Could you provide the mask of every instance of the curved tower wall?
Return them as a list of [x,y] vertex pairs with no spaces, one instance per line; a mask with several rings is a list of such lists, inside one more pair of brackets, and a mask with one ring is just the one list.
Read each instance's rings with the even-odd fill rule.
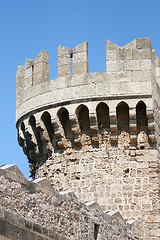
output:
[[18,131],[18,140],[28,158],[31,169],[31,175],[36,178],[41,177],[47,177],[57,190],[73,190],[82,201],[97,201],[104,210],[119,210],[126,219],[137,219],[141,222],[146,238],[151,239],[156,233],[147,229],[156,228],[159,217],[157,213],[158,206],[158,151],[160,144],[160,103],[160,70],[159,59],[155,57],[155,53],[148,38],[139,38],[122,47],[106,40],[106,72],[88,73],[88,46],[87,41],[71,49],[60,46],[58,50],[58,79],[49,80],[48,55],[46,51],[42,50],[34,60],[26,60],[25,66],[19,66],[17,72],[16,124]]

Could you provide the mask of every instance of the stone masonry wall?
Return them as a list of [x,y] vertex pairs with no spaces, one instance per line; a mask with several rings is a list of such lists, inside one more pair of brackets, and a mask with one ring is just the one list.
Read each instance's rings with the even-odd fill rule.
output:
[[33,181],[26,180],[25,178],[15,165],[10,166],[4,166],[0,168],[0,228],[0,239],[5,240],[51,240],[51,239],[56,240],[101,240],[124,239],[129,240],[144,239],[138,237],[138,228],[135,221],[125,221],[122,217],[119,212],[114,211],[105,213],[96,202],[81,203],[78,199],[72,192],[63,192],[57,193],[47,181],[46,179],[40,179]]
[[[157,57],[153,60],[155,60],[154,75],[152,80],[152,84],[153,100],[154,117],[155,121],[155,133],[157,141],[157,147],[159,154],[159,162],[160,160],[160,65],[159,58]],[[160,162],[159,163],[160,165]]]
[[[138,38],[122,47],[106,40],[106,72],[100,73],[88,73],[88,46],[87,41],[71,49],[62,46],[58,47],[58,78],[53,80],[49,81],[49,67],[48,62],[49,54],[43,50],[32,60],[26,59],[25,66],[19,66],[17,71],[16,118],[16,125],[18,132],[18,141],[29,161],[31,176],[37,180],[29,182],[25,180],[25,194],[31,203],[36,202],[36,211],[30,204],[27,212],[23,206],[19,213],[25,218],[30,214],[34,220],[39,221],[41,225],[52,228],[52,217],[55,213],[59,215],[56,225],[55,234],[64,233],[57,238],[82,239],[126,239],[127,235],[126,225],[118,223],[118,233],[117,228],[106,225],[106,214],[102,211],[119,211],[125,219],[137,220],[140,228],[140,239],[149,240],[156,240],[160,239],[159,224],[159,181],[158,177],[160,160],[160,70],[159,59],[156,57],[149,38]],[[42,206],[48,202],[51,216],[45,225],[45,216],[39,214],[44,210]],[[43,196],[43,202],[38,194],[48,188],[54,200]],[[45,176],[51,184],[43,187],[35,182]],[[62,194],[54,193],[51,185],[58,191],[74,191],[78,199],[71,193]],[[4,209],[15,211],[4,202],[2,204]],[[88,201],[96,201],[100,205],[85,203]],[[21,192],[24,193],[24,188],[20,186]],[[41,186],[37,193],[36,186]],[[3,186],[10,183],[8,179]],[[73,217],[78,215],[78,221]],[[2,168],[3,176],[6,172]],[[31,195],[35,197],[33,202]],[[127,239],[135,238],[131,236]],[[90,215],[85,216],[86,212]],[[85,202],[83,205],[80,201]]]
[[158,172],[157,171],[158,167],[157,150],[150,149],[140,150],[126,150],[114,149],[108,150],[105,148],[78,151],[69,155],[63,154],[52,157],[45,162],[39,169],[36,177],[46,177],[57,190],[63,190],[61,191],[73,190],[80,200],[85,201],[97,201],[104,211],[119,211],[125,219],[137,219],[141,227],[141,235],[144,240],[158,239],[159,233],[159,215],[158,211],[159,207],[159,194],[158,190],[159,186]]

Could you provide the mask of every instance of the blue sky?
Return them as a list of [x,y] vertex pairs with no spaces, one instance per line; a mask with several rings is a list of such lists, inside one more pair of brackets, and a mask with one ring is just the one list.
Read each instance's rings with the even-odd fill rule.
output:
[[50,79],[57,78],[57,69],[58,45],[62,45],[71,48],[85,41],[88,41],[89,47],[89,72],[101,72],[105,71],[105,40],[107,39],[121,46],[122,46],[135,39],[141,37],[150,37],[153,49],[156,49],[156,55],[160,57],[160,0],[147,1],[141,0],[136,0],[132,1],[126,0],[61,0],[30,0],[26,1],[18,0],[0,0],[0,79],[1,83],[0,104],[0,128],[1,132],[0,143],[0,164],[17,164],[20,169],[27,178],[29,177],[29,171],[27,159],[22,150],[18,145],[17,140],[17,133],[15,125],[15,108],[16,86],[16,71],[18,65],[24,65],[26,58],[33,59],[43,48],[50,53],[50,58],[49,62],[50,68]]

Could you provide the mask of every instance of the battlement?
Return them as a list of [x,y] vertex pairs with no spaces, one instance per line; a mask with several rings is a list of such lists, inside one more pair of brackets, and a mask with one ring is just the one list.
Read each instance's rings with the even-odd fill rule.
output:
[[143,71],[147,70],[147,71],[151,70],[152,60],[154,54],[153,53],[150,40],[149,38],[139,38],[134,40],[126,45],[122,47],[119,46],[113,43],[108,40],[106,42],[106,64],[107,72],[111,72],[130,71],[139,71],[139,70]]
[[17,78],[16,76],[17,82],[17,88],[23,86],[25,90],[26,89],[30,88],[32,86],[48,80],[49,80],[49,67],[48,63],[49,57],[49,53],[44,50],[43,50],[33,59],[35,60],[26,59],[25,62],[25,66],[18,66],[17,73]]
[[[88,99],[100,97],[109,97],[128,95],[128,96],[137,95],[151,95],[151,82],[152,78],[160,84],[160,68],[159,59],[155,56],[155,52],[152,48],[149,38],[141,38],[133,41],[122,47],[119,46],[107,40],[106,43],[106,67],[107,71],[103,73],[88,73],[88,46],[87,41],[71,49],[61,46],[58,47],[58,78],[53,80],[49,81],[49,67],[48,63],[49,55],[46,51],[42,50],[33,60],[26,59],[25,66],[18,66],[17,72],[16,105],[17,106],[16,117],[17,121],[28,112],[48,105],[55,105],[60,102],[65,102],[75,100],[83,101],[83,99]],[[144,89],[144,81],[146,86]]]
[[[73,75],[82,74],[88,73],[88,43],[86,42],[84,42],[79,45],[71,49],[61,46],[58,47],[58,77],[69,76],[71,75],[71,70],[72,68],[72,73]],[[71,59],[73,59],[72,63],[71,60]]]
[[[19,66],[17,72],[16,107],[16,125],[18,132],[18,141],[28,159],[31,175],[34,180],[27,180],[15,165],[0,167],[1,217],[2,228],[1,233],[3,239],[22,239],[24,235],[26,239],[66,240],[91,239],[98,240],[115,239],[152,240],[159,239],[159,184],[160,136],[160,64],[148,38],[138,38],[122,47],[106,40],[106,72],[88,73],[88,46],[87,41],[71,49],[62,46],[58,47],[58,78],[49,81],[49,67],[48,63],[49,55],[44,49],[32,60],[27,59],[24,66]],[[138,232],[136,221],[140,230]]]
[[126,143],[125,148],[129,149],[134,147],[138,149],[159,147],[159,114],[158,109],[160,82],[160,66],[159,59],[155,56],[155,52],[152,48],[149,38],[138,38],[129,43],[125,46],[121,47],[107,40],[106,43],[106,56],[107,72],[101,73],[88,73],[88,45],[86,41],[71,49],[61,46],[58,49],[58,78],[49,81],[49,68],[48,64],[49,54],[43,50],[36,56],[34,60],[25,60],[25,66],[19,66],[17,72],[17,80],[16,123],[18,131],[18,140],[29,160],[34,165],[41,164],[54,153],[60,153],[64,152],[69,153],[88,147],[95,148],[101,148],[104,143],[110,148],[117,147],[124,150],[124,146],[122,139],[125,138]]

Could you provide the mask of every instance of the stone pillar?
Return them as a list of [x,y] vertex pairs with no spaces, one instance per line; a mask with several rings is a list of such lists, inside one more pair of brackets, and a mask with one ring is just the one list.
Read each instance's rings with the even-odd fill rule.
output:
[[68,48],[62,46],[58,46],[58,77],[68,76],[69,75],[70,77],[71,73],[71,64],[72,50]]
[[73,49],[73,75],[79,74],[88,73],[88,44],[86,41],[82,43],[74,48]]

